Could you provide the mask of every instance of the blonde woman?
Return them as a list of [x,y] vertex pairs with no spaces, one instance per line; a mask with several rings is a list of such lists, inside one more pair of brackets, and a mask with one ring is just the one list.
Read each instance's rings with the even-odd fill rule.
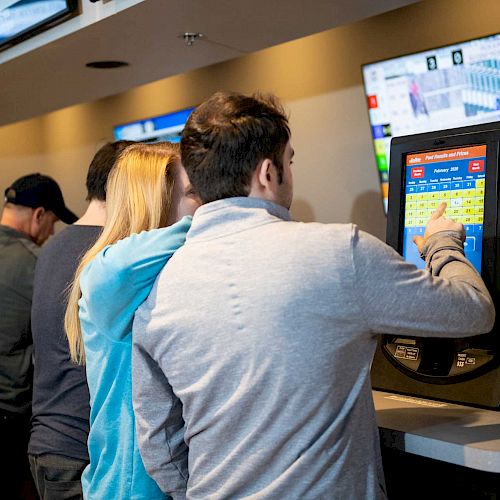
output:
[[132,323],[136,309],[148,296],[157,275],[173,253],[184,243],[186,233],[190,226],[190,217],[185,217],[177,223],[170,225],[185,215],[192,215],[199,203],[189,189],[188,179],[180,162],[178,146],[168,143],[136,144],[125,148],[109,177],[107,188],[107,219],[101,235],[95,244],[84,256],[78,268],[70,294],[65,320],[65,324],[72,359],[81,364],[85,363],[90,394],[90,432],[88,440],[90,463],[82,475],[83,496],[88,500],[161,499],[166,497],[145,471],[136,442],[131,383]]

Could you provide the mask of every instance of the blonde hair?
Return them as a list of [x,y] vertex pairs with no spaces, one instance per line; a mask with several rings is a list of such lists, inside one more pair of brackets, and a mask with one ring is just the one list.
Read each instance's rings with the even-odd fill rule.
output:
[[134,233],[166,226],[171,206],[173,183],[174,176],[172,170],[173,165],[180,161],[179,145],[164,142],[163,143],[147,144],[140,143],[129,146],[122,152],[110,173],[107,184],[106,208],[107,212],[106,221],[102,233],[96,242],[84,255],[77,269],[73,282],[70,286],[67,306],[64,323],[72,360],[81,365],[85,364],[85,354],[79,316],[79,301],[81,297],[80,278],[83,269],[104,248]]

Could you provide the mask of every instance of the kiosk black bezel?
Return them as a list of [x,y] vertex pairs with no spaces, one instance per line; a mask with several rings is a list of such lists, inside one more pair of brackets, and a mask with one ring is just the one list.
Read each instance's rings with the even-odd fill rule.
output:
[[496,244],[497,226],[499,218],[498,208],[498,162],[500,135],[500,131],[491,126],[496,124],[500,129],[500,122],[493,124],[487,124],[446,131],[434,132],[420,135],[418,140],[413,136],[394,138],[391,144],[390,189],[388,212],[387,234],[386,239],[388,244],[401,254],[403,249],[403,236],[405,205],[406,159],[407,155],[418,153],[473,146],[486,145],[486,164],[483,233],[483,246],[481,274],[488,286],[489,290],[493,293],[500,283],[496,275]]
[[[393,139],[391,143],[391,154],[387,234],[386,239],[388,244],[401,254],[403,253],[403,236],[406,196],[405,192],[407,165],[406,157],[411,154],[451,149],[463,147],[485,145],[486,150],[485,194],[484,201],[483,244],[481,274],[495,302],[498,303],[498,291],[500,287],[500,279],[496,262],[500,256],[497,241],[498,222],[500,218],[498,203],[498,168],[500,145],[500,122],[486,124],[398,138]],[[418,380],[435,384],[445,384],[456,383],[473,378],[492,369],[499,364],[498,358],[471,372],[449,377],[425,375],[413,371],[399,364],[383,347],[382,349],[387,359],[402,372]],[[493,341],[498,349],[498,340]]]

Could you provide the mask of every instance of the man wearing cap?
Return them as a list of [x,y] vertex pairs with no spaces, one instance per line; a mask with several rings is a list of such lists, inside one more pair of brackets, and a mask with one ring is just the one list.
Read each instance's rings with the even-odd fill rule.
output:
[[30,326],[30,316],[34,270],[39,248],[54,232],[54,224],[59,219],[68,224],[75,222],[78,217],[66,208],[60,188],[52,178],[39,174],[31,174],[20,178],[5,190],[5,203],[0,221],[0,338],[0,488],[7,498],[18,499],[25,479],[29,474],[27,455],[27,447],[30,425],[32,378],[32,344]]

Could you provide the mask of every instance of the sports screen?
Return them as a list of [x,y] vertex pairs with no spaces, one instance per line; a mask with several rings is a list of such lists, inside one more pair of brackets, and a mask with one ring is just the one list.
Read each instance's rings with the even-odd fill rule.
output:
[[415,235],[423,236],[426,225],[431,215],[442,201],[447,203],[445,216],[463,224],[466,232],[466,240],[464,244],[465,254],[478,271],[481,272],[486,158],[486,145],[477,145],[473,146],[416,153],[406,155],[406,167],[404,216],[403,257],[420,268],[424,268],[425,264],[412,240]]
[[167,141],[175,143],[180,141],[182,131],[189,116],[194,108],[190,108],[183,110],[155,117],[137,121],[114,127],[114,136],[116,140],[131,140],[145,142],[154,142]]
[[55,25],[76,14],[78,3],[76,0],[7,0],[7,2],[0,2],[0,14],[0,51],[33,36]]
[[390,143],[391,137],[448,129],[500,120],[500,34],[362,66],[376,159],[385,207],[387,212],[388,176],[390,161]]

